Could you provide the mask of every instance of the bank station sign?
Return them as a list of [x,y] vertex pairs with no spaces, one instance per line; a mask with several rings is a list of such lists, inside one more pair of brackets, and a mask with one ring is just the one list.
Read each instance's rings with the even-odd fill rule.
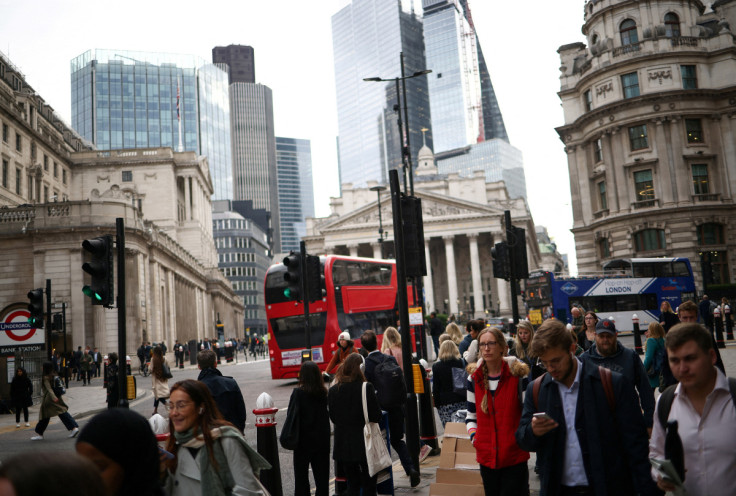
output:
[[27,303],[14,303],[4,308],[0,313],[0,356],[14,355],[22,352],[26,353],[30,352],[41,351],[45,349],[45,334],[43,329],[32,328],[28,321],[30,313],[27,309]]

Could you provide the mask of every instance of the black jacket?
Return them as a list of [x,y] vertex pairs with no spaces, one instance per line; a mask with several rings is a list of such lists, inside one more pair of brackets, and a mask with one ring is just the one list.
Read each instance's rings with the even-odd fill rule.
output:
[[32,382],[25,373],[20,378],[17,374],[13,376],[10,388],[10,394],[13,402],[24,406],[32,406],[32,397],[33,389]]
[[[363,434],[364,420],[362,401],[362,382],[354,382],[337,384],[329,389],[328,396],[329,415],[334,425],[334,440],[333,459],[343,462],[366,462],[365,447]],[[381,418],[381,410],[372,384],[367,383],[367,407],[369,422],[379,422]]]
[[242,432],[244,431],[246,418],[246,412],[244,400],[240,389],[236,381],[231,377],[222,376],[221,372],[215,368],[206,368],[201,371],[197,379],[205,384],[210,391],[217,405],[225,420],[231,423]]
[[[582,362],[581,375],[575,421],[575,425],[588,481],[596,496],[647,495],[659,494],[655,484],[651,478],[648,457],[648,436],[635,391],[629,381],[619,373],[612,372],[612,383],[616,405],[612,414],[604,391],[597,365],[590,362]],[[560,494],[567,430],[558,384],[548,374],[543,377],[538,397],[538,409],[534,407],[532,382],[527,388],[522,416],[516,435],[517,442],[523,450],[537,452],[540,468],[541,496],[556,496]],[[559,426],[541,437],[534,436],[531,426],[532,415],[536,412],[545,412],[558,422]]]
[[441,320],[439,318],[435,317],[429,320],[429,324],[431,336],[437,336],[441,335],[444,331]]
[[320,397],[309,393],[298,387],[292,391],[289,404],[289,410],[298,406],[299,418],[299,435],[298,450],[303,450],[313,453],[329,453],[330,447],[330,424],[327,407],[327,395]]
[[453,391],[453,377],[452,368],[458,368],[464,371],[464,365],[462,359],[452,359],[450,360],[440,360],[434,363],[432,367],[432,393],[435,406],[438,407],[450,404],[463,402],[467,400],[466,395],[458,394]]

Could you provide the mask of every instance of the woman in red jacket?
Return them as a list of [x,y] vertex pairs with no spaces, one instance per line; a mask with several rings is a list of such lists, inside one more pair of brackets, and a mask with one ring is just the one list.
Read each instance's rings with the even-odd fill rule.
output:
[[326,369],[327,374],[335,374],[339,368],[349,355],[357,352],[351,339],[348,331],[344,331],[338,336],[337,349],[334,353]]
[[486,496],[517,496],[529,494],[527,462],[529,458],[529,453],[520,449],[516,443],[515,432],[518,427],[522,411],[520,381],[527,375],[529,370],[526,364],[512,357],[504,358],[509,348],[503,334],[499,329],[488,327],[478,335],[480,358],[477,365],[469,367],[470,376],[468,380],[466,425],[475,448]]

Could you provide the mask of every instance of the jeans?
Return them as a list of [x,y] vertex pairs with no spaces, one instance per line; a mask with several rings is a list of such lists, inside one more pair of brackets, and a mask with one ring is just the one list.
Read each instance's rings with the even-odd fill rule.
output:
[[483,481],[485,496],[524,496],[529,495],[529,478],[527,461],[511,466],[498,469],[492,469],[480,464],[480,473]]
[[[59,418],[67,429],[71,431],[78,426],[77,422],[74,420],[68,412],[65,412],[61,414],[60,413]],[[46,418],[39,420],[35,428],[35,432],[40,435],[44,435],[43,434],[50,422],[50,418]]]
[[294,452],[293,460],[295,488],[294,496],[306,496],[310,495],[310,487],[308,474],[310,463],[316,488],[315,496],[328,496],[329,492],[329,450],[320,453],[319,451],[315,452],[308,450],[297,448]]
[[400,406],[386,409],[388,416],[388,427],[391,446],[396,452],[407,475],[414,469],[412,461],[406,444],[403,440],[404,434],[404,425],[405,415],[404,406]]
[[25,400],[21,401],[13,401],[14,408],[16,415],[16,423],[20,423],[20,419],[21,409],[23,412],[25,422],[28,423],[29,415],[28,408],[25,404]]

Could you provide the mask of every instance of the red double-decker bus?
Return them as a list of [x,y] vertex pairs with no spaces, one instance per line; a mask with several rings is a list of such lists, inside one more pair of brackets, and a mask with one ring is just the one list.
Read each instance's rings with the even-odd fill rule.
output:
[[[377,332],[380,347],[384,330],[391,326],[397,327],[398,309],[396,268],[394,261],[329,255],[320,257],[326,293],[322,300],[309,304],[311,345],[314,360],[324,371],[337,347],[337,338],[342,331],[349,332],[357,347],[361,347],[359,336],[367,329]],[[283,279],[288,269],[282,264],[275,264],[268,269],[265,282],[265,301],[269,335],[269,354],[273,379],[297,378],[301,362],[301,353],[306,347],[303,304],[289,299],[284,293],[288,283]],[[414,300],[409,292],[409,304]]]

